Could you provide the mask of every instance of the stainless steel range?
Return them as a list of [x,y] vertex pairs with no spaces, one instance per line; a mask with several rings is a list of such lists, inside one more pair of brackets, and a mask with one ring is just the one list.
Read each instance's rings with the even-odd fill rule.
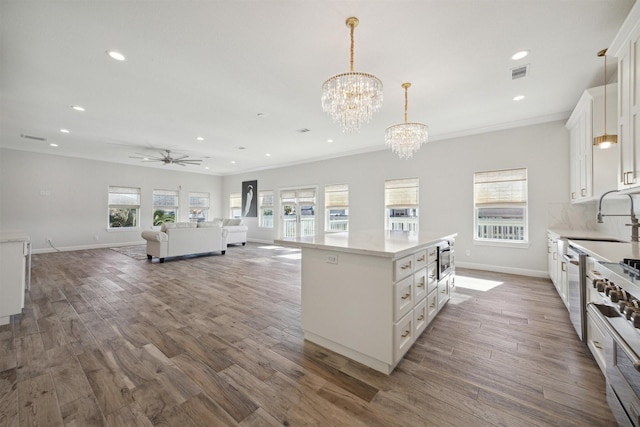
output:
[[[597,268],[599,275],[587,286],[593,286],[602,298],[602,303],[589,303],[586,308],[591,327],[588,344],[599,363],[604,363],[604,370],[607,382],[607,399],[619,425],[640,427],[640,269],[640,260],[626,259],[620,263],[600,262]],[[602,359],[598,360],[598,354],[603,355]]]

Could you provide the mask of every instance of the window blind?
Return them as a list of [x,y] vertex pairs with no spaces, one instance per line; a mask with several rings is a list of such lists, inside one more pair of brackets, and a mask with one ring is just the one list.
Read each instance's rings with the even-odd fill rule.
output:
[[474,197],[476,205],[499,204],[521,204],[527,202],[527,170],[524,168],[520,169],[514,169],[480,172],[474,173]]
[[385,206],[388,208],[418,208],[419,203],[418,199],[419,185],[419,178],[410,178],[408,179],[389,180],[385,181]]
[[235,193],[230,195],[230,206],[232,209],[235,208],[241,208],[241,201],[242,203],[241,194],[239,193]]
[[326,209],[348,208],[348,184],[340,184],[338,185],[329,185],[325,186],[325,205]]
[[306,189],[286,190],[281,191],[280,196],[282,203],[295,203],[297,202],[302,203],[311,204],[315,203],[315,195],[316,197],[315,189],[311,188]]
[[259,194],[260,207],[273,207],[273,191],[260,191]]
[[140,206],[140,188],[121,187],[109,186],[108,205],[127,206]]
[[153,190],[153,207],[169,207],[173,208],[178,206],[179,194],[178,190]]
[[209,208],[209,193],[191,192],[189,195],[189,207],[196,208]]

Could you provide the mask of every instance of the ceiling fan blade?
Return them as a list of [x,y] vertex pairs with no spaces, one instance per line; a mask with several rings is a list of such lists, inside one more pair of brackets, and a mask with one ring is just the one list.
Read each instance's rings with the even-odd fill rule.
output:
[[179,160],[185,159],[190,156],[187,155],[186,155],[172,159],[175,161],[181,161]]

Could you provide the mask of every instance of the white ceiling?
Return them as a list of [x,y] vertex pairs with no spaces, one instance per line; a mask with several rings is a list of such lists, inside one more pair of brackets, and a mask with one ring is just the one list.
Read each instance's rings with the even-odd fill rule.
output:
[[[163,148],[204,160],[202,166],[143,164],[194,172],[225,175],[384,148],[384,128],[403,121],[403,82],[409,81],[409,120],[429,124],[431,141],[530,123],[567,118],[583,90],[603,83],[603,62],[595,53],[609,45],[633,4],[633,0],[571,0],[275,1],[271,0],[187,1],[16,1],[0,0],[0,147],[141,165],[135,153],[157,154]],[[384,84],[384,106],[358,134],[346,134],[320,109],[321,84],[330,76],[349,70],[349,31],[344,22],[351,15],[361,20],[355,31],[355,70],[375,74]],[[512,81],[511,68],[530,63],[530,76]],[[119,63],[106,55],[108,49],[120,50],[128,60]],[[530,50],[530,55],[521,61],[510,60],[511,55],[521,49]],[[46,142],[22,138],[21,134],[46,138]],[[86,112],[73,111],[71,105],[85,106]],[[518,93],[527,96],[520,102],[511,100]]]

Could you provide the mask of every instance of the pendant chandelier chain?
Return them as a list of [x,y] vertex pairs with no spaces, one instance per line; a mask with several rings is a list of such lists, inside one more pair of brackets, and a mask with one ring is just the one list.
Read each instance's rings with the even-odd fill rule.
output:
[[351,21],[350,23],[349,21],[350,33],[350,72],[354,72],[354,44],[355,46],[354,39],[354,35],[355,23]]

